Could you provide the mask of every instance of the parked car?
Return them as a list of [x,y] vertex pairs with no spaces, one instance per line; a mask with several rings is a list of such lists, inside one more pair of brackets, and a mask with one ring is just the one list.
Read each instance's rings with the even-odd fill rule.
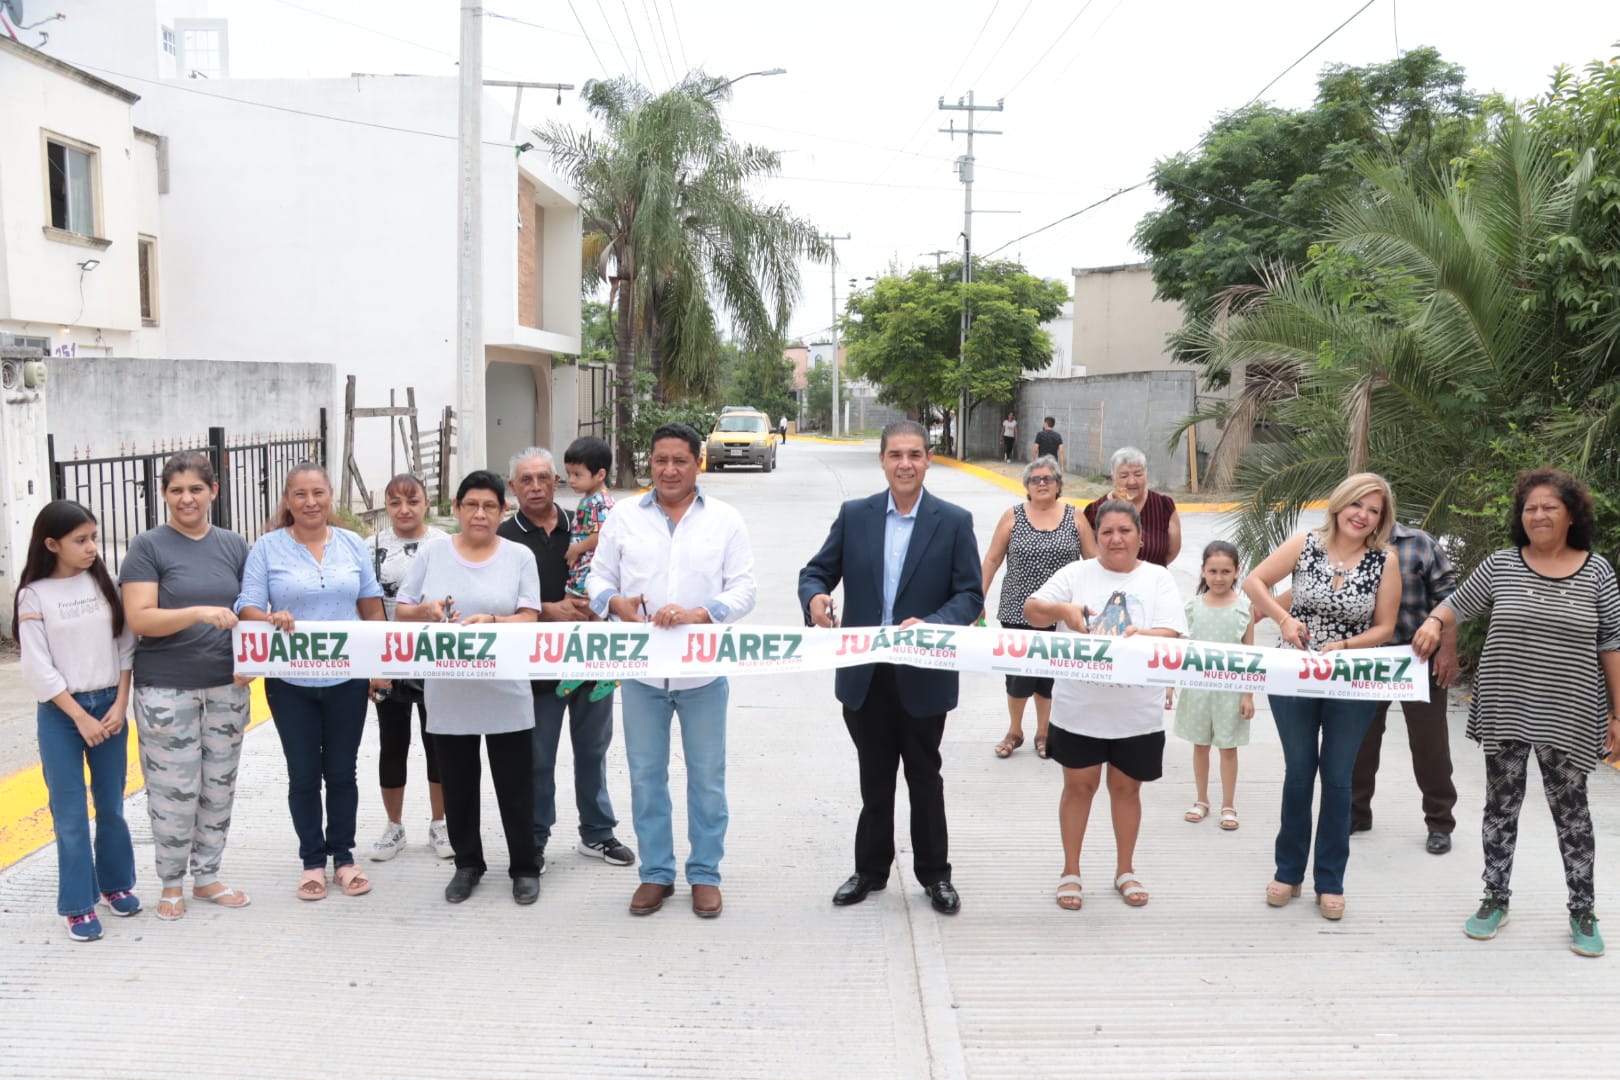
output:
[[758,411],[753,406],[727,405],[721,408],[720,415],[743,412],[754,412]]
[[755,465],[767,473],[775,469],[778,439],[772,420],[757,411],[723,411],[705,445],[704,471],[718,471],[727,465]]

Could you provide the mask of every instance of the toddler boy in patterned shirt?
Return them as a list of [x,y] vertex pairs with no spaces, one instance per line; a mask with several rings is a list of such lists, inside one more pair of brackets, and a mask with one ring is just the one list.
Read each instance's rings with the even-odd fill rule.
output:
[[[573,517],[570,532],[570,544],[565,556],[570,568],[566,589],[570,596],[585,598],[590,566],[603,524],[615,502],[606,489],[606,479],[612,463],[611,447],[601,438],[589,436],[574,440],[563,455],[569,489],[582,496]],[[617,681],[599,681],[589,695],[590,700],[597,701],[612,694],[619,685]],[[566,698],[583,684],[584,680],[566,680],[559,683],[556,693]]]

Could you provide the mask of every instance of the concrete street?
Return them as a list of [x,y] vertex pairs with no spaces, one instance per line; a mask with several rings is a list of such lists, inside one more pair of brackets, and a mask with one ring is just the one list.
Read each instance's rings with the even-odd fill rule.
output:
[[[414,749],[405,823],[414,844],[390,864],[365,864],[377,887],[370,896],[301,904],[280,744],[264,726],[248,736],[224,879],[254,895],[252,907],[232,912],[193,901],[183,921],[159,923],[144,798],[128,802],[147,912],[131,920],[105,919],[106,938],[91,945],[71,944],[54,912],[55,854],[49,846],[0,874],[0,1074],[22,1078],[103,1076],[384,1077],[638,1076],[643,1077],[1334,1077],[1615,1076],[1620,958],[1580,959],[1569,952],[1564,884],[1549,814],[1534,781],[1523,817],[1511,923],[1493,943],[1467,940],[1460,927],[1478,900],[1483,760],[1452,712],[1460,818],[1452,854],[1429,856],[1398,709],[1391,718],[1373,832],[1354,837],[1344,921],[1327,923],[1306,897],[1279,911],[1264,904],[1283,765],[1263,698],[1238,785],[1239,832],[1180,819],[1193,797],[1189,747],[1171,738],[1165,779],[1148,786],[1136,869],[1153,900],[1130,910],[1111,889],[1114,855],[1105,794],[1099,794],[1084,859],[1085,909],[1057,908],[1059,767],[1034,756],[1032,738],[1008,761],[990,752],[1007,725],[1000,678],[967,678],[943,747],[955,882],[964,900],[960,916],[935,916],[911,874],[905,807],[898,812],[900,863],[888,889],[855,908],[834,909],[829,897],[852,869],[857,765],[827,674],[733,680],[728,775],[731,817],[721,919],[695,919],[684,882],[661,913],[634,919],[625,911],[637,874],[572,853],[573,806],[566,740],[558,770],[560,820],[536,907],[511,903],[493,797],[486,794],[483,831],[493,872],[469,902],[452,908],[440,896],[452,869],[424,847],[428,814],[420,751]],[[822,541],[838,502],[882,487],[875,449],[793,441],[783,447],[776,473],[730,472],[704,477],[705,490],[740,507],[750,525],[761,589],[752,623],[797,623],[796,572]],[[1620,773],[1603,767],[1592,777],[1601,915],[1620,886]],[[935,465],[928,488],[973,510],[982,546],[1013,495],[966,473]],[[360,852],[383,827],[372,734],[361,756]],[[1218,516],[1189,516],[1177,578],[1190,596],[1202,544],[1221,534]],[[26,765],[28,710],[0,711],[0,774]],[[622,746],[614,744],[609,773],[622,839],[636,847]],[[685,856],[683,799],[677,794],[677,856]],[[677,740],[671,786],[684,788]],[[1620,917],[1603,925],[1620,951]]]

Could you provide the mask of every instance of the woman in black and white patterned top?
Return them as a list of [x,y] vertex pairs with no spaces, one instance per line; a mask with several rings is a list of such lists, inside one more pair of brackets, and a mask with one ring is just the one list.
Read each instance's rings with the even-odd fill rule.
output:
[[[1003,513],[982,564],[983,588],[986,596],[1004,558],[1008,569],[1001,588],[997,619],[1003,627],[1028,628],[1023,612],[1025,601],[1063,567],[1078,559],[1096,557],[1096,544],[1090,525],[1072,506],[1061,501],[1062,470],[1056,458],[1044,454],[1025,467],[1024,480],[1028,499]],[[1037,731],[1035,741],[1037,754],[1045,759],[1053,680],[1010,675],[1005,676],[1010,720],[1009,730],[993,752],[1005,759],[1023,743],[1022,721],[1027,701],[1034,695],[1036,702]]]
[[1482,827],[1485,895],[1476,914],[1465,923],[1465,934],[1488,940],[1507,919],[1511,872],[1531,750],[1535,752],[1564,861],[1573,952],[1601,956],[1604,944],[1596,929],[1593,826],[1587,799],[1587,777],[1600,759],[1620,757],[1620,724],[1613,707],[1620,699],[1620,596],[1613,567],[1591,548],[1594,526],[1593,500],[1583,485],[1561,470],[1537,469],[1519,475],[1508,525],[1515,547],[1492,553],[1425,621],[1414,636],[1413,647],[1422,657],[1433,654],[1443,632],[1461,621],[1489,614],[1490,623],[1479,666],[1467,733],[1486,753],[1487,794]]
[[[1360,473],[1343,480],[1329,497],[1326,521],[1320,528],[1294,535],[1258,565],[1243,584],[1256,613],[1277,620],[1284,646],[1320,652],[1381,646],[1393,637],[1401,598],[1402,581],[1398,561],[1385,546],[1394,521],[1394,497],[1386,481],[1376,474]],[[1352,773],[1359,750],[1378,702],[1267,695],[1284,751],[1285,770],[1279,830],[1275,846],[1276,876],[1266,889],[1267,903],[1279,907],[1300,893],[1312,840],[1311,810],[1318,776],[1322,790],[1312,865],[1317,902],[1324,917],[1338,920],[1344,913],[1343,876],[1348,862]],[[1292,574],[1292,607],[1286,611],[1273,594],[1273,587]]]

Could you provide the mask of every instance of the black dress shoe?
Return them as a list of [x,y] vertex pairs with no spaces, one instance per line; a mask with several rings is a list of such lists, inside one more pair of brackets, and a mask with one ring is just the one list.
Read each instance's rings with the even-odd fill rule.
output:
[[1371,821],[1365,822],[1359,822],[1353,821],[1350,826],[1350,830],[1351,834],[1371,831],[1372,825]]
[[444,894],[446,901],[450,903],[461,903],[468,898],[482,876],[481,872],[470,869],[457,868],[450,882],[445,886]]
[[960,906],[960,898],[950,881],[940,881],[925,887],[934,910],[942,914],[955,914],[959,912]]
[[540,889],[539,876],[520,876],[513,879],[512,884],[513,897],[518,905],[532,905],[538,900]]
[[1438,855],[1448,853],[1452,846],[1452,840],[1449,834],[1431,831],[1428,835],[1426,842],[1426,849],[1429,853]]
[[857,872],[844,882],[834,894],[833,903],[837,906],[846,906],[861,903],[870,892],[881,891],[886,888],[886,881],[867,876]]

